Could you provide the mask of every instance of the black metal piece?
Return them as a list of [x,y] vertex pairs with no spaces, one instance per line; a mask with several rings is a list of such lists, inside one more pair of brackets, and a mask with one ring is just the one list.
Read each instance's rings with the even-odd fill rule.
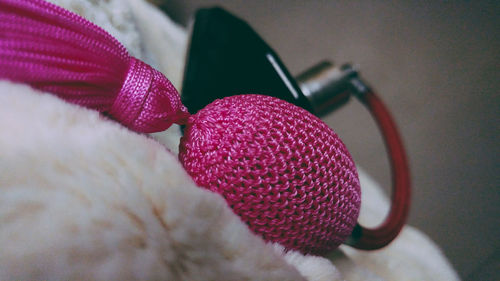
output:
[[187,60],[182,90],[182,100],[190,112],[194,114],[211,102],[216,99],[239,94],[260,94],[273,96],[295,104],[312,112],[312,107],[294,79],[287,70],[277,55],[257,34],[247,23],[220,8],[199,9],[196,14]]

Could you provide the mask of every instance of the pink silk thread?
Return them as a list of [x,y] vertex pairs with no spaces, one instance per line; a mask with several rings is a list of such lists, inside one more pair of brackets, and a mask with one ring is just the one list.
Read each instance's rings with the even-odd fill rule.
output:
[[76,14],[43,0],[0,0],[0,78],[28,84],[35,88],[54,94],[68,102],[99,111],[109,116],[132,130],[143,133],[159,132],[166,129],[174,123],[183,124],[190,115],[181,103],[179,93],[165,76],[145,63],[131,56],[122,44],[101,28]]

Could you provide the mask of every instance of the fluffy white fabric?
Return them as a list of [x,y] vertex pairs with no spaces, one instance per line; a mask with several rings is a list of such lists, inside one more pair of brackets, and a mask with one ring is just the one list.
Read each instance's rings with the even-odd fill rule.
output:
[[[50,95],[40,93],[26,86],[3,81],[0,85],[0,213],[0,280],[61,279],[130,280],[134,279],[191,280],[323,280],[458,280],[457,276],[437,247],[421,233],[408,226],[391,246],[377,252],[362,252],[344,246],[327,257],[306,256],[292,251],[286,253],[280,245],[266,243],[251,232],[227,206],[221,197],[195,186],[178,162],[175,155],[180,134],[177,126],[151,137],[133,133],[91,111],[64,102]],[[181,84],[187,33],[154,7],[142,0],[104,0],[51,0],[80,14],[104,28],[125,45],[133,55],[148,61],[165,73],[177,87]],[[388,202],[378,186],[360,170],[363,192],[363,202],[360,220],[365,224],[376,224],[381,221],[388,207]]]
[[65,103],[51,95],[38,93],[27,86],[1,81],[0,87],[0,169],[0,250],[0,280],[70,280],[74,279],[117,280],[301,280],[300,274],[259,238],[251,233],[218,195],[196,187],[179,163],[175,156],[154,140],[128,131],[116,124],[102,118],[97,113]]

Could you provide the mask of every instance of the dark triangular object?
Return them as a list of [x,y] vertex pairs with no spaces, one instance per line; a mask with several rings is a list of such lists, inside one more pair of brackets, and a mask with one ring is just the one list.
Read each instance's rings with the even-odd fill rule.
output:
[[220,8],[199,9],[196,14],[187,60],[182,90],[182,100],[192,114],[216,99],[239,94],[260,94],[273,96],[283,99],[307,109],[311,110],[307,101],[294,79],[286,69],[276,54],[257,34],[248,24]]

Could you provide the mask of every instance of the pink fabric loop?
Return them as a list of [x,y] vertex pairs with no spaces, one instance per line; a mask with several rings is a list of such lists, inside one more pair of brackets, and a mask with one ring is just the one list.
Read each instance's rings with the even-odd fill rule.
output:
[[135,131],[150,132],[167,129],[173,123],[184,123],[189,115],[186,108],[181,103],[178,92],[168,79],[161,73],[145,63],[131,56],[128,71],[122,86],[110,110],[111,115],[125,125]]
[[169,81],[159,72],[129,55],[126,49],[113,37],[101,28],[78,15],[43,0],[0,0],[0,78],[28,84],[38,89],[54,94],[68,102],[109,114],[112,118],[133,130],[145,133],[161,131],[169,127],[173,122],[180,123],[184,122],[187,116],[187,111],[181,103],[178,93]]

